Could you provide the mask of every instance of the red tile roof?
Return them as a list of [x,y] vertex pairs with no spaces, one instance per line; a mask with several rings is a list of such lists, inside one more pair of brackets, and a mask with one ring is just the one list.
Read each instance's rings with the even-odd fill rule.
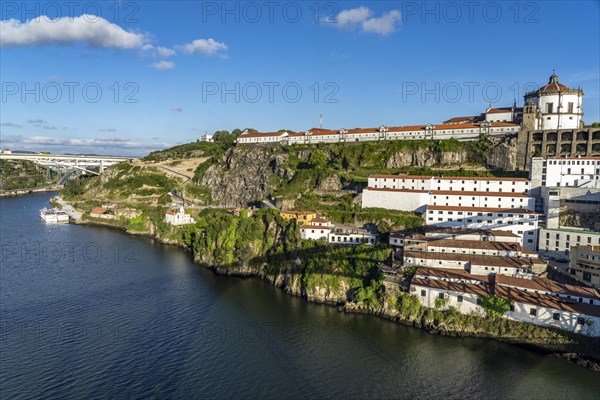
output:
[[422,251],[407,250],[409,251],[404,251],[404,257],[418,258],[432,260],[458,261],[471,263],[471,265],[486,266],[509,268],[525,268],[533,266],[535,264],[545,264],[536,258],[524,257],[513,257],[493,256],[451,253],[437,253]]
[[462,293],[468,293],[480,296],[486,296],[492,294],[490,287],[486,284],[472,284],[460,282],[456,282],[437,280],[417,278],[413,277],[411,281],[411,286],[415,285],[432,288]]
[[415,275],[420,275],[440,278],[455,279],[464,279],[477,280],[488,283],[489,281],[489,275],[478,275],[472,274],[465,270],[458,269],[438,268],[422,267],[418,267],[416,270]]
[[[524,292],[523,290],[495,285],[495,294],[500,297],[516,302],[568,312],[593,316],[600,317],[600,307],[596,305],[592,305],[578,302],[573,300],[552,296],[530,292]],[[501,275],[496,275],[497,277]]]
[[[508,251],[518,251],[527,254],[537,254],[534,252],[526,249],[517,243],[490,241],[481,241],[454,239],[441,239],[429,238],[427,242],[427,246],[446,247],[455,248],[489,250]],[[450,253],[454,255],[458,253]]]
[[592,287],[581,285],[572,285],[560,283],[546,278],[536,277],[529,279],[518,278],[501,275],[496,275],[496,285],[506,285],[546,292],[560,293],[572,295],[575,295],[600,299],[600,291]]

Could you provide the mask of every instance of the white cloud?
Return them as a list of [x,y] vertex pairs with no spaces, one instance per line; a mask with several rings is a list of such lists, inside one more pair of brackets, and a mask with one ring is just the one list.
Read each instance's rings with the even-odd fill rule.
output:
[[144,56],[148,56],[156,58],[165,58],[173,56],[177,54],[175,50],[170,48],[159,46],[157,47],[151,44],[145,44],[142,48],[142,53]]
[[185,53],[190,54],[195,54],[212,55],[227,51],[227,45],[223,43],[218,42],[211,38],[207,39],[196,39],[189,43],[179,46]]
[[169,70],[174,68],[175,66],[175,64],[173,62],[169,61],[163,61],[165,60],[157,62],[153,64],[152,63],[152,67],[157,70]]
[[392,10],[385,12],[381,17],[373,17],[373,12],[368,7],[363,6],[356,8],[343,10],[339,12],[335,19],[325,18],[322,23],[330,24],[336,28],[350,30],[359,29],[367,33],[372,33],[386,36],[396,31],[400,24],[401,20],[401,13],[397,10]]
[[58,138],[46,136],[32,136],[28,137],[19,135],[4,135],[0,137],[0,147],[7,147],[12,149],[38,151],[51,151],[57,153],[65,152],[84,153],[91,153],[98,152],[115,155],[122,154],[144,154],[150,151],[168,147],[172,147],[175,143],[162,143],[156,142],[150,143],[146,141],[141,142],[125,138]]
[[130,49],[142,47],[146,36],[139,33],[128,32],[119,26],[97,16],[85,14],[75,18],[65,17],[54,19],[44,16],[24,22],[13,19],[0,21],[0,29],[2,33],[0,37],[0,47],[41,46],[51,44],[59,44],[64,45],[78,43],[84,43],[92,47]]
[[113,128],[108,128],[106,129],[100,129],[97,131],[104,132],[116,132],[117,130]]
[[157,47],[156,50],[158,56],[161,57],[165,58],[167,57],[174,56],[176,53],[176,51],[172,49],[163,47]]
[[34,118],[36,119],[28,119],[26,122],[29,124],[46,124],[47,122],[48,121],[38,118]]
[[359,24],[366,20],[372,15],[372,11],[367,7],[362,6],[357,8],[351,9],[342,10],[337,16],[334,20],[326,18],[324,22],[329,23],[335,23],[338,28],[354,27]]
[[362,23],[362,27],[363,31],[377,34],[385,36],[389,35],[394,32],[397,28],[401,21],[401,15],[400,11],[396,10],[392,10],[385,13],[381,17],[377,18],[371,18],[367,20]]
[[172,107],[171,110],[173,112],[183,112],[183,108],[178,106],[174,106],[176,107]]

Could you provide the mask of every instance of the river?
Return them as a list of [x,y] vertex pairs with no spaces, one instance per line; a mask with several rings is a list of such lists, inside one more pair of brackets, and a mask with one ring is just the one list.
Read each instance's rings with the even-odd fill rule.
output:
[[182,398],[309,398],[504,399],[597,399],[600,392],[598,375],[561,359],[520,347],[485,339],[459,339],[429,335],[420,330],[368,316],[339,313],[334,307],[306,303],[258,280],[222,277],[194,264],[185,251],[108,228],[72,225],[44,225],[37,211],[47,205],[50,193],[0,200],[1,265],[0,274],[0,398],[5,399]]

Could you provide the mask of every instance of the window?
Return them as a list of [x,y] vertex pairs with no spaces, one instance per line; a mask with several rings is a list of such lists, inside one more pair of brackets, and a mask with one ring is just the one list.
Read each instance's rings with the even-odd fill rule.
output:
[[552,315],[553,320],[558,321],[560,321],[560,314],[558,313],[553,313],[553,317]]
[[463,301],[463,297],[462,295],[458,295],[457,298],[457,302],[462,303]]
[[444,299],[445,295],[444,293],[439,293],[438,297],[441,299]]
[[537,314],[537,309],[535,308],[531,308],[530,311],[530,315],[532,316],[536,316]]
[[422,297],[426,296],[426,290],[421,290],[421,295]]
[[481,305],[482,301],[481,302],[481,298],[478,297],[476,301],[477,305]]
[[577,320],[577,324],[582,325],[584,325],[585,321],[583,317],[578,317]]
[[509,310],[512,312],[513,312],[515,311],[515,307],[513,302],[512,304],[511,302]]

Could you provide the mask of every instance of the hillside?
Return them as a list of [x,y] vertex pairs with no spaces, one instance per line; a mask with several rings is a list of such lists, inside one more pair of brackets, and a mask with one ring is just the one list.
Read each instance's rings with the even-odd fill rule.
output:
[[374,223],[382,233],[392,229],[422,225],[422,219],[413,213],[387,210],[363,210],[360,206],[360,193],[371,173],[400,173],[472,176],[515,175],[510,172],[501,170],[491,171],[487,168],[488,160],[497,156],[498,151],[503,152],[511,140],[492,140],[485,138],[477,142],[441,141],[397,141],[381,143],[373,142],[346,144],[342,143],[298,146],[234,146],[230,136],[214,143],[195,142],[152,153],[140,160],[111,167],[102,176],[82,179],[69,185],[64,192],[67,198],[78,201],[86,211],[105,203],[115,203],[134,208],[163,207],[184,198],[189,206],[198,211],[208,206],[220,208],[243,207],[260,204],[261,200],[268,199],[281,208],[319,211],[336,222],[355,224]]
[[30,161],[18,160],[0,160],[0,190],[31,189],[47,186],[46,177],[46,173],[45,169],[40,168]]

